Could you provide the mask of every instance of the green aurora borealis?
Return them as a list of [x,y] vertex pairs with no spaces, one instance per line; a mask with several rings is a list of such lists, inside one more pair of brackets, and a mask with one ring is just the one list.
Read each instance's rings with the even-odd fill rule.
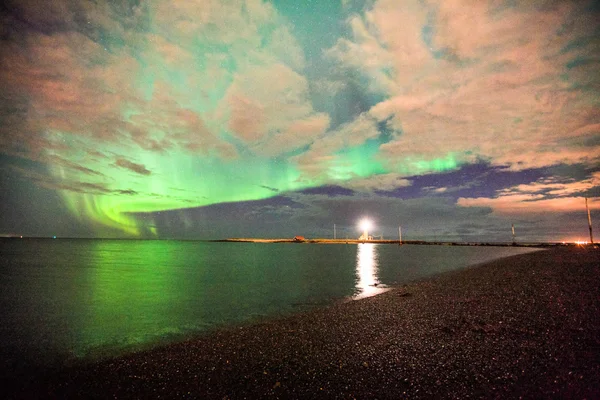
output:
[[[128,50],[137,70],[130,88],[139,104],[125,102],[115,113],[123,125],[122,137],[126,142],[108,143],[65,130],[51,129],[46,132],[46,139],[58,147],[46,151],[46,156],[62,157],[69,164],[50,164],[50,173],[60,181],[82,182],[88,185],[92,194],[61,190],[66,203],[75,215],[107,227],[121,230],[128,234],[139,236],[143,223],[128,215],[135,212],[151,212],[208,205],[216,203],[263,199],[284,192],[392,172],[377,156],[381,142],[376,137],[354,146],[345,145],[322,163],[320,176],[306,179],[286,155],[271,157],[255,153],[228,125],[213,117],[235,82],[236,74],[243,72],[244,64],[260,65],[261,61],[255,60],[251,49],[237,50],[238,46],[251,46],[242,38],[234,38],[230,44],[212,40],[210,34],[188,40],[182,48],[185,53],[185,63],[153,47],[158,34],[166,40],[177,33],[157,20],[157,8],[147,7],[146,33],[148,37],[132,49],[127,48],[126,39],[117,35],[108,35],[100,41],[109,53],[117,55]],[[406,176],[455,168],[457,164],[450,155],[439,159],[410,159],[398,169]],[[304,79],[289,67],[279,64],[282,60],[273,55],[270,62],[301,81],[302,85],[296,91],[286,88],[285,99],[273,99],[277,102],[302,103],[308,89]],[[187,144],[177,146],[170,142],[189,134],[204,134],[220,144],[208,150]],[[260,47],[256,51],[260,52],[276,45],[278,24],[268,22],[259,26]],[[140,171],[106,162],[106,154],[114,154],[127,159],[145,169]],[[177,119],[171,124],[162,123],[161,116],[168,120],[170,110],[164,110],[165,103],[174,109]],[[140,125],[146,127],[141,144],[136,141],[136,131]],[[212,77],[209,68],[218,59],[219,73]],[[69,168],[71,163],[82,165],[93,172]],[[188,128],[194,124],[198,130],[206,124],[206,132],[194,132]],[[274,136],[280,132],[272,130],[266,136]],[[299,110],[301,118],[308,110]],[[290,146],[290,153],[299,150]],[[146,227],[156,235],[155,228]],[[306,104],[301,104],[301,108],[311,108]],[[94,192],[94,185],[102,189]]]

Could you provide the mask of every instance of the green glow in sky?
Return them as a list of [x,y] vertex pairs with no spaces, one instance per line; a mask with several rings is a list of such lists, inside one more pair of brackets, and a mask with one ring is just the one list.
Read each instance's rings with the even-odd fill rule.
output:
[[457,169],[460,165],[454,153],[448,153],[445,157],[430,159],[416,159],[412,157],[406,157],[399,168],[399,172],[409,175],[416,175],[433,172],[443,172]]
[[[108,99],[96,106],[103,109],[97,119],[87,118],[83,127],[72,129],[62,125],[46,131],[45,138],[53,144],[44,153],[55,161],[49,164],[49,170],[68,207],[81,221],[92,225],[98,236],[119,232],[132,236],[160,235],[152,221],[138,218],[132,214],[196,207],[220,203],[263,199],[311,186],[335,184],[391,172],[418,174],[455,168],[457,164],[452,155],[436,160],[405,159],[398,170],[379,156],[379,146],[393,139],[389,131],[352,147],[334,148],[317,173],[312,174],[293,162],[291,156],[310,150],[316,138],[323,137],[331,123],[328,110],[315,110],[306,76],[318,73],[306,60],[318,60],[323,49],[334,44],[331,40],[316,44],[312,53],[309,46],[318,37],[301,31],[310,27],[310,18],[300,16],[295,30],[269,3],[256,3],[251,11],[223,5],[206,8],[205,23],[186,22],[177,16],[190,12],[183,3],[166,13],[159,3],[144,10],[144,22],[137,39],[125,33],[102,34],[99,59],[105,58],[111,69],[100,63],[95,67],[103,80],[99,90]],[[347,109],[340,112],[351,123],[357,116]],[[342,13],[339,5],[327,9],[328,13]],[[119,63],[128,63],[126,68],[119,70]],[[243,32],[231,31],[233,24]],[[117,73],[130,74],[124,80]],[[93,107],[83,111],[94,113]]]
[[[105,171],[105,176],[97,179],[93,182],[112,189],[112,193],[79,193],[63,189],[62,194],[68,206],[74,214],[96,222],[100,231],[102,226],[122,231],[130,235],[139,235],[145,229],[153,233],[153,228],[145,223],[141,227],[139,221],[127,213],[148,212],[201,206],[222,202],[263,199],[278,193],[301,188],[301,184],[297,181],[298,173],[293,167],[283,162],[278,166],[272,166],[268,160],[252,159],[224,162],[216,158],[200,158],[185,154],[163,156],[151,153],[143,153],[141,160],[150,173],[147,177],[126,169],[110,166],[103,168],[101,164],[96,165],[96,171]],[[82,172],[68,171],[59,167],[54,167],[53,173],[71,181],[90,182],[90,176]]]

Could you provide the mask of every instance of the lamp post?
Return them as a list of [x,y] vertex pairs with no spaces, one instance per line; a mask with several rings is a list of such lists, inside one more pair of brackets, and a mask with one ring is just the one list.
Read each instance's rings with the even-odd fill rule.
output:
[[588,200],[586,196],[585,200],[586,210],[587,210],[588,224],[589,230],[590,242],[592,245],[594,244],[592,227],[590,211],[588,205]]
[[516,245],[515,233],[515,229],[514,224],[511,225],[512,233],[512,244],[515,245]]

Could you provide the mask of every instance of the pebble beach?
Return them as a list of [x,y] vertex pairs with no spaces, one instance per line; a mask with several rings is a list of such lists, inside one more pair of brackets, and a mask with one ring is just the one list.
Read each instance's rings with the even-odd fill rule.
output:
[[287,317],[221,330],[183,342],[51,372],[37,371],[33,376],[13,376],[5,389],[9,398],[195,398],[210,399],[299,398],[303,399],[494,398],[600,398],[600,251],[590,248],[574,247],[549,249],[502,259],[397,287],[380,295],[359,300],[342,302]]

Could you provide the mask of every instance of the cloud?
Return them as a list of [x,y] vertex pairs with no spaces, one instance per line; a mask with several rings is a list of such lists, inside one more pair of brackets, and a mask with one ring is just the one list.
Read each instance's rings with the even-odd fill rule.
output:
[[63,168],[74,170],[82,173],[88,175],[95,176],[99,176],[101,177],[105,175],[100,172],[68,160],[62,158],[57,156],[50,156],[46,158],[46,161],[62,167]]
[[39,186],[47,189],[64,191],[83,194],[105,195],[118,194],[125,194],[129,195],[136,194],[136,192],[130,189],[121,189],[115,190],[110,188],[107,184],[101,183],[63,179],[57,179],[56,177],[47,174],[36,169],[17,167],[19,166],[10,166],[10,169],[16,172],[22,177],[30,180]]
[[[99,45],[78,32],[65,32],[48,36],[31,32],[24,43],[8,43],[2,52],[4,62],[0,69],[0,78],[4,83],[8,97],[2,100],[26,99],[27,107],[22,112],[23,124],[20,129],[6,133],[10,139],[8,149],[21,146],[35,154],[38,150],[36,144],[56,131],[103,140],[116,140],[120,137],[119,130],[125,124],[119,119],[120,104],[131,99],[131,93],[126,90],[132,86],[127,82],[128,71],[136,71],[135,61],[128,56],[119,57],[109,54]],[[97,57],[104,63],[112,64],[110,71],[96,63],[90,61]]]
[[[498,191],[496,197],[490,198],[483,197],[471,198],[462,197],[458,199],[457,204],[464,207],[489,207],[497,214],[535,214],[551,212],[567,213],[585,210],[585,201],[582,195],[592,189],[600,187],[600,172],[594,172],[590,178],[579,181],[570,180],[565,182],[555,178],[547,178],[528,184],[522,184]],[[600,207],[600,197],[591,197],[588,202],[590,208],[594,209]]]
[[265,121],[264,110],[262,106],[241,95],[230,95],[228,99],[229,100],[230,114],[228,128],[243,140],[250,142],[258,140],[264,135],[266,130]]
[[[533,214],[554,213],[558,212],[565,213],[579,211],[585,211],[585,203],[583,197],[566,197],[547,199],[540,195],[522,195],[512,194],[496,197],[498,198],[459,198],[457,204],[464,207],[489,207],[499,214]],[[593,198],[588,200],[590,209],[596,209],[600,208],[600,199]]]
[[598,118],[594,99],[598,94],[597,85],[591,84],[586,75],[596,76],[592,64],[582,63],[576,66],[586,72],[571,73],[568,65],[581,54],[589,54],[590,46],[568,46],[593,34],[593,16],[583,10],[579,3],[558,2],[548,6],[525,3],[503,8],[492,3],[457,0],[449,2],[427,1],[408,1],[401,8],[392,0],[378,0],[367,12],[349,19],[352,39],[340,39],[328,54],[339,62],[340,67],[360,71],[369,83],[368,89],[386,96],[368,112],[380,121],[391,117],[393,125],[404,134],[380,147],[389,169],[402,169],[406,159],[431,161],[452,154],[459,163],[469,163],[480,159],[515,170],[543,167],[563,163],[592,165],[598,160],[599,146],[580,146],[570,141],[590,140],[597,132]]
[[[175,63],[172,69],[186,72],[189,86],[195,88],[194,93],[178,93],[178,100],[184,96],[197,97],[196,91],[209,99],[216,99],[216,104],[211,101],[204,106],[211,110],[204,115],[205,125],[219,136],[233,135],[241,140],[243,145],[258,155],[271,156],[286,152],[305,145],[327,128],[328,118],[325,114],[315,113],[308,97],[308,83],[302,73],[305,66],[303,51],[292,34],[290,24],[280,17],[272,5],[261,1],[250,0],[239,3],[226,3],[218,1],[192,2],[181,4],[159,3],[154,14],[159,38],[163,38],[162,53]],[[322,129],[316,132],[309,130],[294,135],[294,125],[310,119],[320,119]],[[195,57],[203,60],[199,66],[191,56],[192,52]],[[203,42],[202,48],[197,49],[198,37]],[[182,60],[180,54],[185,54],[186,59]]]
[[261,148],[261,153],[269,155],[274,155],[283,153],[294,150],[312,143],[318,139],[327,129],[330,123],[330,119],[328,115],[324,113],[317,113],[308,116],[303,119],[296,120],[289,124],[283,131],[276,134]]
[[406,187],[412,185],[411,181],[403,178],[400,174],[392,173],[376,175],[374,175],[368,178],[351,180],[344,184],[346,186],[355,190],[364,191],[390,191],[402,187]]
[[280,192],[280,190],[279,189],[264,185],[260,185],[260,187],[268,190],[274,192]]
[[[315,140],[307,151],[296,156],[292,157],[292,161],[297,165],[301,172],[300,180],[315,180],[325,182],[339,181],[340,179],[338,172],[340,158],[336,153],[341,150],[363,145],[366,140],[375,138],[379,136],[380,132],[378,128],[377,121],[368,114],[364,113],[351,122],[345,124],[338,127],[334,130],[328,132]],[[359,177],[352,172],[353,165],[343,165],[342,168],[349,171],[349,176],[345,176],[343,180]]]
[[146,168],[143,164],[137,164],[123,158],[117,158],[116,162],[115,160],[115,165],[119,167],[127,169],[141,175],[146,175],[146,176],[151,174],[151,171]]
[[[306,97],[307,84],[300,74],[305,62],[301,50],[287,24],[270,4],[252,0],[234,4],[212,1],[179,3],[159,2],[149,5],[129,6],[59,0],[46,8],[35,2],[11,2],[11,14],[3,15],[12,31],[1,50],[3,62],[0,68],[0,79],[4,93],[2,105],[19,104],[19,116],[12,105],[3,116],[2,142],[4,151],[36,160],[47,146],[46,137],[54,132],[85,137],[90,147],[103,147],[110,143],[164,153],[176,147],[203,155],[214,155],[229,159],[236,156],[235,148],[222,137],[221,122],[214,116],[215,102],[229,93],[234,110],[229,126],[246,138],[252,138],[252,129],[242,115],[250,106],[235,92],[241,81],[252,82],[246,88],[250,92],[275,85],[276,102],[294,103],[292,96],[298,96],[298,122],[311,117],[311,107]],[[268,126],[282,129],[295,122],[291,112]],[[314,113],[313,118],[328,118]],[[269,98],[268,91],[259,100]],[[277,118],[272,111],[268,118]]]
[[499,191],[502,194],[532,193],[541,194],[548,196],[562,197],[585,192],[595,187],[600,187],[600,172],[593,172],[589,178],[577,181],[570,179],[565,180],[556,177],[541,179],[535,182],[528,184],[524,184],[509,188]]
[[129,136],[134,143],[145,150],[166,154],[170,150],[182,151],[199,156],[208,156],[215,155],[221,158],[230,160],[236,157],[237,153],[233,145],[221,139],[206,125],[210,122],[199,113],[191,109],[182,106],[178,103],[177,94],[166,82],[159,81],[154,84],[154,94],[151,100],[140,109],[132,108],[132,114],[128,119]]
[[124,190],[120,190],[116,191],[120,194],[125,195],[137,195],[138,193],[137,191],[130,189],[125,189]]
[[352,196],[356,193],[352,190],[341,186],[333,185],[326,185],[324,186],[316,187],[312,188],[304,189],[298,192],[303,195],[315,195],[329,197]]
[[[111,193],[139,193],[122,203],[103,202],[115,212],[137,208],[152,209],[184,206],[179,201],[161,202],[147,199],[141,177],[151,175],[153,179],[169,180],[179,187],[200,187],[201,194],[187,194],[178,199],[187,206],[265,196],[265,190],[250,190],[265,181],[256,174],[265,160],[307,145],[329,127],[329,115],[313,110],[305,72],[306,61],[289,22],[280,16],[272,4],[258,0],[224,2],[215,0],[180,2],[151,1],[136,5],[57,0],[47,7],[33,1],[11,2],[0,16],[3,41],[0,50],[0,153],[44,164],[68,203],[72,204],[72,182],[87,182],[97,186],[96,195],[103,186]],[[282,178],[277,182],[266,182],[272,187],[292,186]],[[227,179],[243,183],[219,188],[218,183]],[[75,211],[85,213],[100,212],[98,206]],[[230,178],[235,169],[242,177]],[[143,165],[129,159],[144,160]]]
[[309,100],[308,83],[306,78],[284,64],[278,64],[256,66],[238,72],[215,113],[226,124],[229,130],[246,144],[255,154],[272,156],[291,151],[309,144],[325,131],[329,125],[329,115],[315,112]]
[[[449,191],[449,189],[448,187],[439,187],[427,186],[429,187],[424,187],[423,186],[422,191],[426,192],[441,193],[445,193]],[[457,190],[457,189],[452,188],[450,191],[452,191],[452,189]]]

